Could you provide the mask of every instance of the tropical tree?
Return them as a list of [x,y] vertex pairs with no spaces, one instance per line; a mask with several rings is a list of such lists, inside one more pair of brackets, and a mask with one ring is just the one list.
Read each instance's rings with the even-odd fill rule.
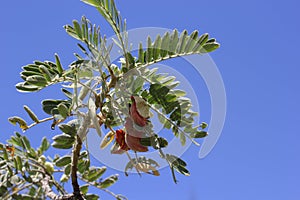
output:
[[[125,199],[124,196],[115,194],[106,189],[118,180],[118,175],[110,175],[105,178],[101,178],[106,170],[106,166],[93,166],[91,162],[89,148],[82,146],[91,130],[95,130],[102,139],[100,148],[106,148],[110,145],[112,154],[127,154],[128,162],[124,170],[126,175],[130,169],[140,173],[146,173],[158,176],[159,172],[157,168],[158,164],[155,160],[146,157],[146,152],[155,150],[161,157],[166,160],[171,170],[174,182],[176,183],[175,171],[187,176],[190,175],[185,161],[175,155],[168,154],[163,151],[168,145],[167,139],[154,132],[151,118],[155,113],[165,129],[180,139],[182,145],[185,145],[187,139],[198,145],[196,139],[207,136],[206,123],[196,124],[194,118],[198,113],[191,110],[191,100],[185,96],[185,91],[177,89],[179,83],[173,76],[158,73],[156,69],[149,66],[164,60],[194,54],[203,54],[214,51],[219,45],[214,38],[209,38],[208,34],[199,34],[197,30],[190,34],[185,30],[179,33],[176,29],[154,38],[146,38],[147,47],[140,44],[137,52],[131,51],[125,22],[119,13],[113,0],[83,0],[83,2],[95,7],[112,28],[116,35],[114,40],[110,43],[100,32],[100,28],[90,22],[86,17],[82,17],[80,22],[74,20],[72,24],[64,27],[68,34],[79,41],[78,45],[82,55],[76,54],[76,59],[66,67],[62,66],[59,56],[55,54],[55,61],[37,61],[22,67],[21,77],[24,81],[16,85],[17,90],[21,92],[36,92],[58,83],[66,99],[47,99],[42,101],[42,110],[50,116],[41,120],[26,104],[24,108],[33,122],[27,122],[19,116],[10,117],[9,121],[14,125],[19,125],[23,132],[42,123],[51,123],[51,129],[58,127],[61,132],[50,140],[44,136],[38,148],[33,148],[26,135],[17,132],[5,143],[0,143],[0,199],[43,199],[47,197],[53,199],[98,199],[100,194],[89,194],[88,189],[92,186],[112,195],[117,199]],[[45,153],[49,148],[62,149],[70,149],[69,153],[45,157]],[[110,59],[111,48],[120,48],[120,57],[119,62]],[[66,191],[65,184],[71,183],[73,191]],[[129,152],[134,152],[135,156],[130,156]]]

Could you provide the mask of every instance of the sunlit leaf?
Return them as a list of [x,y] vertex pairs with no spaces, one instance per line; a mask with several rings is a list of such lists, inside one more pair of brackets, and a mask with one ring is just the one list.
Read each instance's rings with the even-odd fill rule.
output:
[[118,179],[118,175],[113,175],[105,179],[100,183],[99,187],[101,188],[105,188],[109,187],[115,183]]
[[89,110],[89,115],[93,124],[94,128],[95,128],[97,133],[98,133],[99,137],[101,137],[101,130],[97,116],[96,112],[96,108],[95,103],[92,99],[93,98],[89,98],[89,104],[88,102]]
[[209,134],[205,131],[198,131],[194,133],[191,133],[190,137],[191,136],[193,138],[202,138],[207,136]]
[[71,163],[71,156],[67,155],[68,156],[64,156],[58,159],[55,163],[56,166],[59,167],[63,167]]
[[24,108],[27,113],[32,120],[37,123],[39,123],[39,119],[38,118],[35,114],[28,106],[24,105]]
[[13,117],[11,117],[8,119],[10,123],[12,123],[14,125],[19,124],[20,128],[24,131],[28,129],[28,126],[25,120],[19,117],[15,116]]
[[100,144],[100,148],[103,149],[105,148],[113,141],[114,137],[114,132],[111,131],[107,133],[102,140]]

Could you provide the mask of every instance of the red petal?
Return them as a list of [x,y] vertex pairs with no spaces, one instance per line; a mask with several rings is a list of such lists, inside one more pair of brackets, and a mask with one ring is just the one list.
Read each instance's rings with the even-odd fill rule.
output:
[[133,150],[136,151],[143,152],[148,151],[148,148],[140,144],[140,141],[143,136],[144,138],[145,133],[143,131],[139,131],[134,128],[133,120],[129,117],[126,118],[125,129],[126,127],[125,141],[128,147]]
[[135,151],[141,152],[145,152],[149,150],[148,149],[146,146],[141,145],[140,140],[142,139],[137,137],[136,137],[129,135],[131,134],[126,134],[125,137],[126,144],[127,144],[129,148]]
[[132,136],[137,137],[141,137],[139,138],[143,137],[144,133],[142,130],[138,130],[134,127],[134,123],[132,119],[129,117],[127,117],[126,120],[125,125],[126,133],[131,135]]
[[147,119],[143,117],[139,114],[137,110],[136,103],[133,96],[131,96],[131,98],[133,102],[132,106],[130,108],[130,115],[135,123],[138,125],[143,127],[143,126],[147,125]]
[[126,145],[125,138],[125,131],[121,129],[117,130],[116,131],[116,141],[119,145],[121,149],[126,151],[129,150],[128,146]]

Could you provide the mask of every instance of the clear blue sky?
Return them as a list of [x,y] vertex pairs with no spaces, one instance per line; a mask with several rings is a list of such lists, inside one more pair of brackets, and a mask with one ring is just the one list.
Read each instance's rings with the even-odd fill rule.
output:
[[[170,199],[187,200],[284,200],[300,200],[300,162],[299,107],[300,98],[299,91],[299,52],[300,40],[299,11],[300,3],[295,0],[277,1],[272,0],[261,1],[257,0],[245,1],[232,0],[218,1],[187,0],[183,1],[158,0],[146,1],[135,0],[127,1],[117,1],[118,7],[128,23],[128,28],[151,26],[192,30],[197,29],[202,33],[208,32],[221,43],[221,48],[212,55],[223,77],[227,93],[228,102],[226,123],[221,138],[212,152],[203,160],[198,160],[198,149],[192,147],[182,157],[188,162],[192,177],[178,176],[179,184],[173,184],[169,170],[165,169],[161,171],[161,177],[144,176],[140,178],[136,176],[124,177],[122,173],[119,182],[110,189],[117,193],[121,193],[134,200]],[[40,101],[45,98],[61,97],[52,89],[33,94],[23,94],[16,92],[14,85],[21,80],[19,77],[20,67],[35,60],[52,60],[55,52],[59,53],[64,65],[73,60],[72,52],[78,52],[75,41],[66,34],[62,26],[85,15],[94,23],[101,25],[102,29],[109,36],[112,32],[95,9],[82,3],[78,0],[60,0],[42,1],[32,0],[30,1],[3,1],[0,8],[1,74],[0,85],[1,89],[0,122],[1,131],[0,138],[2,142],[18,129],[8,123],[7,118],[14,115],[26,116],[22,104],[27,104],[41,116],[45,116],[40,110]],[[45,135],[51,137],[51,131],[48,125],[34,128],[26,133],[28,137],[38,141]],[[104,199],[112,199],[105,194],[100,193]]]

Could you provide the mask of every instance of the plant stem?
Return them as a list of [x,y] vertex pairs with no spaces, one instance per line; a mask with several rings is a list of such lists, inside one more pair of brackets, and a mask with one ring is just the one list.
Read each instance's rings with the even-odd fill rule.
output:
[[50,179],[51,179],[49,175],[45,175],[44,179],[41,180],[42,188],[44,191],[47,197],[48,197],[53,200],[75,200],[75,199],[77,200],[76,196],[74,194],[58,195],[55,193],[53,191],[50,186]]
[[79,156],[80,155],[80,151],[82,147],[82,142],[81,138],[77,135],[76,140],[76,144],[75,142],[74,148],[72,152],[72,160],[71,173],[71,177],[73,189],[73,193],[76,199],[80,200],[84,200],[84,199],[80,191],[80,189],[77,178],[77,172],[78,168],[77,168]]
[[47,118],[43,119],[38,121],[40,122],[35,122],[30,125],[29,125],[27,129],[29,129],[37,125],[37,124],[52,120],[55,118],[53,117],[48,117],[50,118]]

